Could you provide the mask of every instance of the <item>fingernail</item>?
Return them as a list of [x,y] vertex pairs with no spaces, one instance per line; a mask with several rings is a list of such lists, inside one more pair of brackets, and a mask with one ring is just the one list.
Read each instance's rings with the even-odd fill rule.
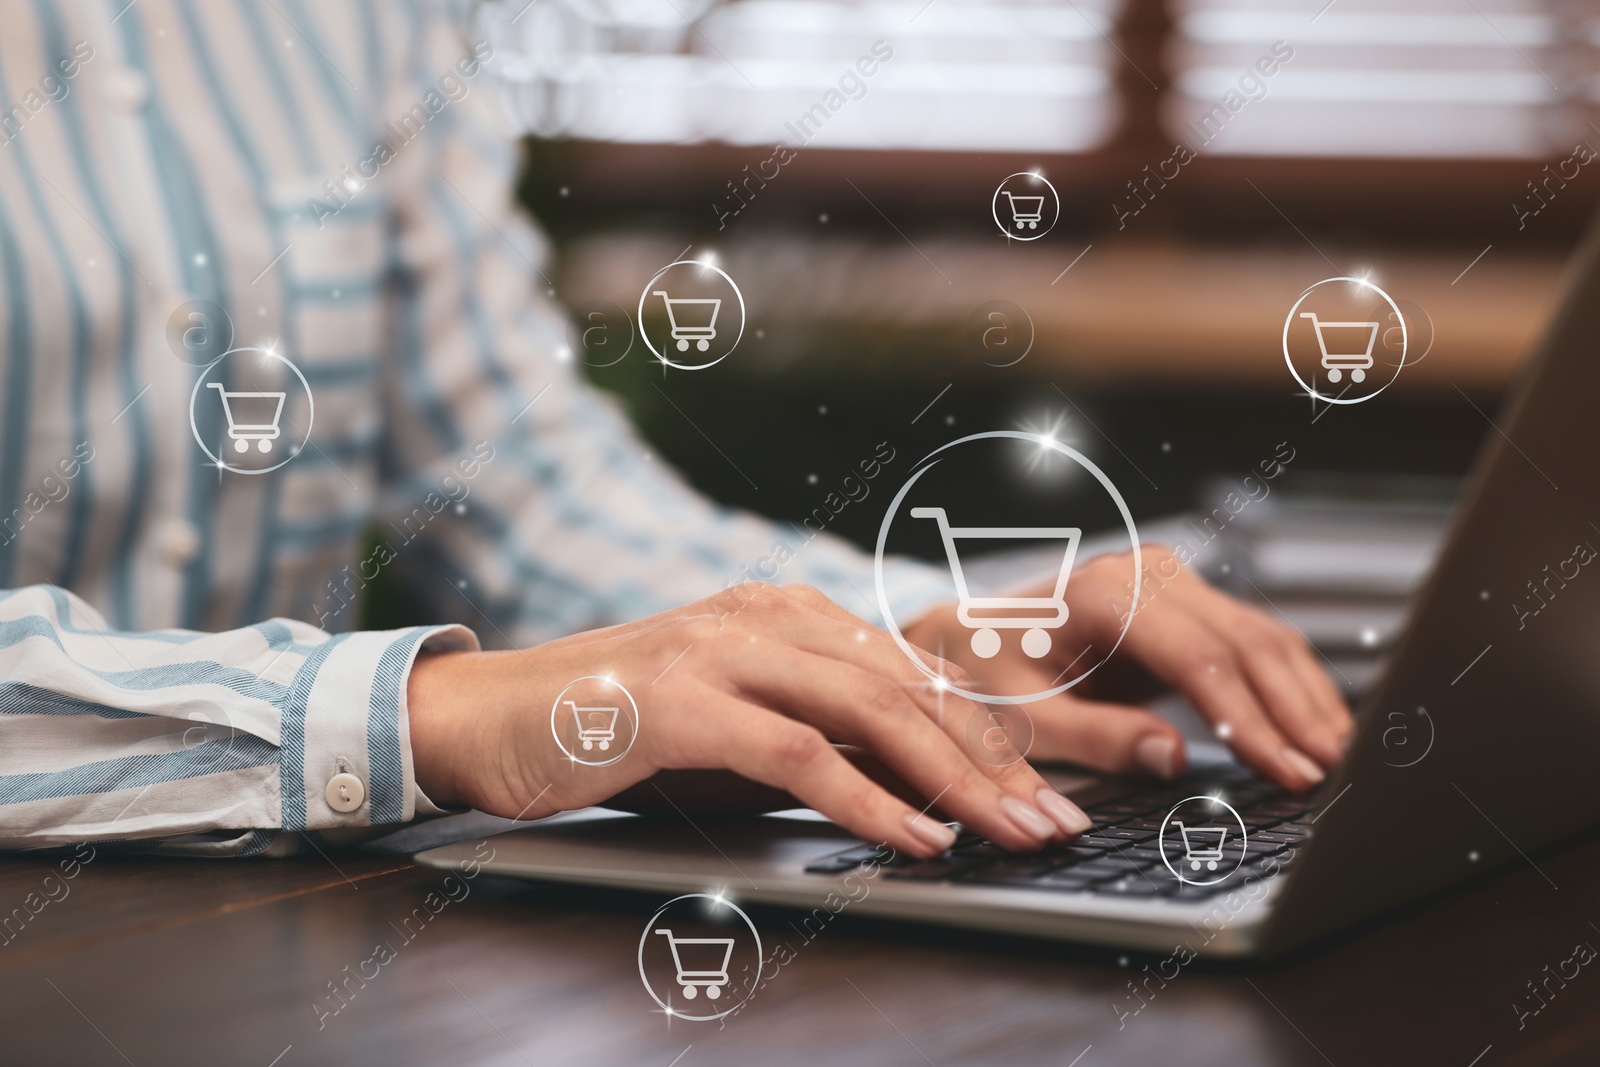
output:
[[1325,772],[1314,762],[1304,754],[1293,748],[1286,748],[1283,753],[1283,760],[1300,775],[1311,780],[1313,784],[1321,783],[1325,778]]
[[928,816],[919,814],[909,814],[903,819],[909,831],[921,841],[940,852],[948,850],[955,843],[957,835],[946,825]]
[[1031,836],[1043,840],[1055,835],[1057,831],[1055,824],[1037,809],[1012,796],[1006,795],[1000,800],[999,805],[1001,809],[1019,829]]
[[1137,763],[1148,772],[1162,779],[1170,779],[1176,776],[1177,741],[1170,736],[1163,734],[1153,734],[1139,741],[1135,748],[1135,758]]
[[1064,832],[1075,836],[1084,832],[1093,824],[1078,806],[1051,788],[1046,787],[1039,790],[1036,795],[1039,808],[1049,815]]

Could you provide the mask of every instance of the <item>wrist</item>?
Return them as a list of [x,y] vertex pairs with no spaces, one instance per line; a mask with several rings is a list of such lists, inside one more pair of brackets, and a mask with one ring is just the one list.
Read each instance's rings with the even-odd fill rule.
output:
[[471,747],[469,736],[472,718],[473,662],[486,655],[479,652],[436,652],[417,655],[407,681],[407,707],[414,777],[417,785],[434,803],[447,806],[471,805],[470,763],[464,758]]

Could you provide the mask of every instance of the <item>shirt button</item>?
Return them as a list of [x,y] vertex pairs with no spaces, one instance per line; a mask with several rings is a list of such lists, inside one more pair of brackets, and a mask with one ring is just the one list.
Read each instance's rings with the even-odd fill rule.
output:
[[105,89],[111,101],[119,110],[131,114],[141,109],[148,102],[151,92],[151,88],[148,78],[139,71],[129,68],[114,68],[105,75]]
[[324,794],[330,807],[341,813],[353,812],[361,806],[365,797],[365,788],[361,780],[356,775],[346,772],[335,774],[329,781]]
[[191,562],[198,554],[200,547],[200,535],[192,524],[183,520],[172,520],[162,525],[158,533],[158,545],[161,556],[172,567],[181,567]]

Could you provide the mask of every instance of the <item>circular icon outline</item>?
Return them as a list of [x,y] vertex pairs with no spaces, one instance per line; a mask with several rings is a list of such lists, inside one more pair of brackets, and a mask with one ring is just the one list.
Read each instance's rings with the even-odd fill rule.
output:
[[[310,440],[314,423],[315,407],[314,396],[307,380],[298,367],[286,357],[272,349],[253,346],[241,346],[227,351],[208,364],[196,380],[189,403],[189,417],[192,434],[204,453],[220,468],[242,475],[260,475],[276,471],[293,460]],[[275,465],[257,469],[249,469],[232,466],[211,451],[199,432],[195,416],[196,403],[201,389],[212,370],[231,356],[245,352],[255,352],[281,362],[292,371],[304,389],[308,404],[308,417],[306,430],[299,444]]]
[[[1295,381],[1313,398],[1329,404],[1350,405],[1367,401],[1381,394],[1395,382],[1406,364],[1408,341],[1406,321],[1396,302],[1384,290],[1363,278],[1341,276],[1322,280],[1306,288],[1297,299],[1286,317],[1282,333],[1282,347],[1287,367]],[[1399,321],[1402,335],[1400,358],[1390,379],[1378,388],[1362,396],[1349,399],[1325,396],[1304,381],[1295,365],[1290,352],[1289,339],[1290,330],[1296,320],[1299,308],[1312,291],[1323,286],[1341,282],[1351,283],[1376,292],[1386,303]]]
[[[1390,733],[1395,730],[1405,731],[1409,728],[1405,723],[1385,728],[1380,735],[1380,744],[1385,754],[1381,761],[1387,766],[1397,769],[1404,769],[1418,765],[1430,754],[1437,737],[1437,728],[1431,716],[1425,707],[1419,705],[1414,714],[1420,715],[1423,720],[1427,722],[1430,728],[1428,741],[1421,755],[1407,763],[1392,763],[1386,756],[1392,750],[1387,739]],[[1403,713],[1390,711],[1389,716]]]
[[[207,367],[218,359],[223,358],[192,360],[179,351],[193,351],[187,344],[175,344],[173,334],[176,327],[174,321],[181,313],[187,312],[190,317],[200,311],[209,315],[213,311],[219,313],[227,328],[227,340],[223,347],[223,356],[234,349],[233,342],[237,336],[237,328],[226,308],[216,301],[203,298],[191,298],[174,307],[165,324],[165,332],[169,350],[182,362],[193,367]],[[190,325],[181,329],[180,338],[186,338],[190,332],[200,327]]]
[[[1248,832],[1239,813],[1226,801],[1217,796],[1203,794],[1186,798],[1173,806],[1163,820],[1157,839],[1158,849],[1161,854],[1163,865],[1182,883],[1199,887],[1206,887],[1219,884],[1236,873],[1244,865],[1247,854]],[[1227,809],[1240,828],[1240,846],[1238,862],[1224,874],[1214,879],[1203,881],[1189,878],[1172,866],[1165,846],[1167,829],[1173,815],[1186,804],[1195,801],[1204,801],[1214,806],[1219,805]]]
[[[1029,171],[1010,174],[996,186],[991,202],[991,215],[997,226],[1008,239],[1023,241],[1036,241],[1050,232],[1060,219],[1061,205],[1059,193],[1044,175]],[[1024,177],[1043,183],[1050,192],[1054,205],[1054,211],[1049,225],[1035,233],[1024,235],[1015,232],[1001,221],[998,210],[999,201],[1007,182],[1020,177]]]
[[614,366],[622,361],[630,352],[639,332],[632,318],[628,317],[623,308],[608,301],[591,301],[578,310],[583,314],[603,313],[606,309],[597,305],[605,304],[620,313],[623,320],[629,327],[628,341],[621,354],[610,362],[602,363],[594,362],[587,358],[588,348],[584,340],[592,330],[606,328],[603,326],[595,326],[581,327],[578,339],[578,349],[586,354],[582,357],[585,365],[593,369],[602,369]]
[[[987,308],[991,315],[997,312],[1004,312],[1006,309],[994,305],[1008,305],[1020,312],[1029,327],[1028,341],[1022,353],[1013,360],[1003,363],[995,363],[986,359],[982,360],[987,366],[1000,369],[1008,368],[1021,362],[1029,354],[1036,339],[1036,327],[1027,311],[1015,302],[1004,300],[990,300],[974,309],[973,316]],[[986,335],[992,329],[1001,327],[988,327],[982,332]],[[969,331],[972,327],[971,316],[969,316]],[[988,348],[980,341],[980,347]]]
[[[1038,434],[1012,430],[994,430],[966,436],[940,446],[921,460],[891,501],[882,521],[875,547],[874,574],[878,606],[891,637],[919,670],[947,690],[980,703],[1015,705],[1031,703],[1064,693],[1079,683],[1111,657],[1125,638],[1138,609],[1142,588],[1142,557],[1138,532],[1127,503],[1108,476],[1086,456],[1069,446]],[[1057,451],[1087,470],[1111,496],[1126,526],[1130,539],[1134,574],[1132,596],[1126,619],[1116,641],[1103,658],[1072,679],[1045,691],[1017,696],[982,694],[955,685],[927,666],[903,635],[890,610],[883,572],[883,562],[889,529],[905,497],[918,480],[940,461],[933,458],[948,449],[975,441],[996,439],[1022,440]]]
[[[574,679],[558,693],[552,704],[550,722],[553,737],[561,751],[573,762],[593,767],[604,767],[616,763],[628,754],[639,735],[641,720],[638,706],[630,691],[619,682],[605,676],[591,675]],[[583,681],[599,681],[621,692],[633,711],[633,731],[626,745],[614,755],[604,760],[587,759],[569,750],[562,739],[557,724],[558,712],[564,702],[563,699],[572,688]]]
[[[193,702],[181,705],[175,710],[183,713],[180,722],[191,722],[180,736],[184,753],[193,756],[188,769],[191,774],[205,774],[219,768],[233,750],[235,742],[247,733],[234,725],[226,710],[219,705],[203,702]],[[191,742],[190,736],[196,733],[200,735],[199,741]]]
[[[1409,298],[1402,297],[1396,300],[1396,304],[1405,304],[1420,312],[1427,325],[1428,344],[1420,354],[1413,356],[1407,351],[1403,351],[1401,363],[1393,364],[1385,362],[1386,366],[1396,366],[1396,375],[1402,365],[1414,366],[1425,360],[1436,343],[1437,337],[1436,325],[1427,309]],[[1380,338],[1390,331],[1383,329],[1380,333]],[[1405,325],[1404,312],[1401,312],[1402,325]]]
[[[650,351],[665,365],[684,371],[696,371],[710,369],[731,355],[741,341],[746,324],[747,312],[742,293],[729,274],[714,264],[701,260],[688,259],[673,262],[660,269],[647,283],[641,293],[636,314],[639,334]],[[733,290],[738,303],[740,314],[740,327],[733,343],[717,358],[704,364],[679,364],[655,349],[644,324],[644,305],[656,282],[672,268],[685,265],[690,265],[710,270],[721,276]]]
[[638,967],[642,983],[653,1001],[672,1017],[693,1021],[715,1021],[739,1009],[750,997],[749,990],[744,997],[730,1004],[728,1008],[716,1014],[701,1016],[684,1014],[661,999],[652,987],[646,974],[644,960],[644,949],[649,937],[655,930],[655,924],[668,909],[678,902],[693,899],[707,900],[715,905],[731,908],[743,921],[755,940],[758,970],[764,958],[764,951],[759,933],[748,915],[734,901],[722,896],[703,893],[690,893],[681,895],[666,902],[660,907],[646,924],[639,943],[637,957]]
[[[1005,767],[1025,760],[1037,738],[1037,729],[1023,706],[1009,706],[1002,712],[983,704],[978,704],[969,717],[966,732],[966,739],[979,759],[992,766]],[[1010,725],[996,721],[999,716],[1013,713],[1019,715],[1027,730],[1026,745],[1019,747],[1014,742]],[[999,747],[990,743],[989,736],[997,730],[1002,733],[1004,745],[1010,748],[1009,758],[1001,759],[1002,752]],[[974,738],[981,721],[983,730]]]

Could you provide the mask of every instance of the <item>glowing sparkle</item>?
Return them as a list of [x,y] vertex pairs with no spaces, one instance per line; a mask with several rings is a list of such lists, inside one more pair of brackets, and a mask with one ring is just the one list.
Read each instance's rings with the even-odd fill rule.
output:
[[1037,447],[1029,458],[1026,467],[1027,473],[1032,474],[1042,468],[1047,473],[1056,465],[1055,459],[1070,464],[1070,460],[1059,452],[1057,445],[1068,443],[1063,434],[1069,421],[1064,412],[1043,415],[1036,419],[1023,420],[1018,424],[1020,429],[1034,436]]
[[1216,736],[1220,739],[1226,741],[1231,737],[1233,732],[1231,724],[1225,722],[1217,725],[1215,729]]

